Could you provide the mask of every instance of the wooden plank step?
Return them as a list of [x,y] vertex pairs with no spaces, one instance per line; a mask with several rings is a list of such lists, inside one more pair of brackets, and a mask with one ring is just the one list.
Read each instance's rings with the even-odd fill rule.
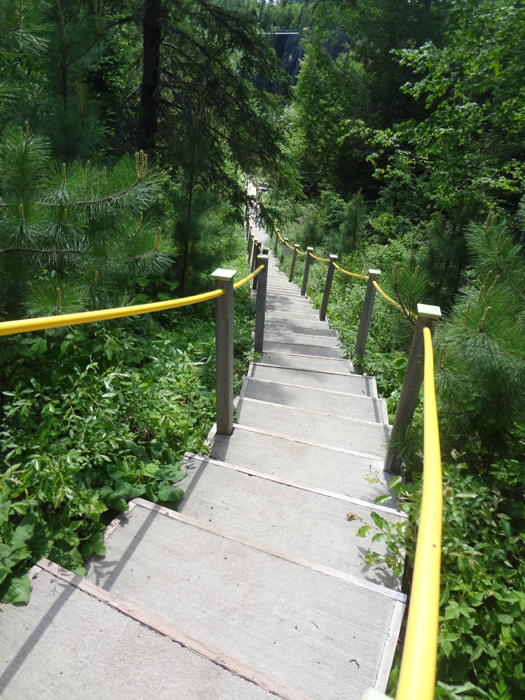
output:
[[269,327],[265,329],[264,337],[265,341],[274,343],[297,344],[329,348],[341,348],[340,341],[334,333],[333,337],[310,334],[309,332],[303,333],[292,331],[284,331],[274,330]]
[[96,557],[88,565],[87,579],[136,605],[205,644],[317,700],[340,695],[350,700],[360,700],[365,688],[376,685],[386,663],[384,654],[405,602],[402,594],[286,554],[217,529],[210,523],[205,523],[137,499],[138,504],[106,541],[107,553],[103,558]]
[[329,327],[327,323],[316,320],[304,320],[300,321],[294,320],[277,320],[273,317],[265,318],[265,330],[272,333],[281,332],[304,334],[308,333],[313,335],[337,338],[337,332]]
[[[363,555],[369,549],[386,554],[385,543],[372,543],[373,529],[367,538],[357,538],[356,532],[364,524],[373,524],[369,513],[374,509],[390,522],[404,519],[392,508],[382,508],[339,494],[330,494],[325,490],[309,490],[293,483],[265,477],[262,473],[211,459],[205,456],[185,455],[181,466],[188,476],[178,484],[185,492],[185,496],[178,508],[179,512],[284,551],[391,588],[399,589],[399,580],[388,570],[375,570],[363,563]],[[355,520],[346,519],[349,512]]]
[[368,422],[315,411],[306,411],[299,408],[245,398],[239,401],[236,416],[236,422],[274,433],[313,442],[320,445],[339,447],[373,455],[378,459],[384,458],[390,433],[389,425]]
[[2,661],[2,673],[0,677],[0,695],[8,700],[27,700],[34,697],[40,700],[92,700],[96,698],[107,700],[143,700],[147,698],[192,700],[196,697],[221,699],[270,700],[276,696],[307,700],[305,696],[192,639],[170,626],[124,601],[113,597],[107,605],[107,593],[43,559],[32,571],[32,594],[28,606],[6,605],[0,617],[0,657]]
[[388,415],[385,400],[356,394],[348,394],[338,391],[317,388],[301,387],[254,378],[245,379],[241,396],[248,398],[309,410],[318,411],[343,417],[360,419],[377,423],[388,423]]
[[[383,471],[383,461],[368,455],[332,446],[316,445],[312,440],[300,441],[296,439],[273,434],[258,428],[237,424],[231,436],[215,435],[210,448],[210,456],[219,460],[238,465],[313,488],[324,489],[371,502],[379,496],[383,495],[394,475]],[[393,500],[385,505],[395,508],[395,501]]]
[[354,374],[344,375],[311,370],[310,371],[292,368],[273,367],[260,362],[252,364],[249,376],[258,379],[283,383],[310,388],[324,389],[378,398],[375,377],[371,376]]
[[263,351],[269,353],[274,351],[311,356],[315,357],[336,358],[343,359],[343,352],[341,348],[337,347],[324,347],[316,345],[306,344],[291,342],[277,342],[267,341],[265,337],[263,344]]
[[275,348],[271,350],[265,350],[262,354],[260,362],[264,364],[281,367],[328,372],[328,371],[340,374],[350,374],[353,370],[353,366],[350,360],[338,358],[315,357],[295,352],[291,353]]

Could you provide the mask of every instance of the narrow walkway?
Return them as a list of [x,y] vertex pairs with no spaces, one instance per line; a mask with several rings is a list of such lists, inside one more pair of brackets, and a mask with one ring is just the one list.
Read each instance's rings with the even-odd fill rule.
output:
[[[26,608],[6,606],[0,624],[0,694],[6,698],[89,698],[268,699],[276,696],[293,700],[360,700],[367,687],[385,690],[406,601],[391,574],[364,566],[363,556],[370,545],[377,551],[383,544],[356,538],[358,528],[370,519],[373,499],[386,492],[386,478],[381,468],[389,432],[385,402],[377,397],[375,379],[352,374],[352,364],[344,358],[336,334],[271,260],[264,351],[260,361],[251,366],[239,398],[233,436],[210,435],[210,455],[186,455],[183,466],[189,476],[180,484],[187,493],[177,513],[139,499],[106,533],[107,556],[92,559],[83,580],[44,560],[34,569],[32,600]],[[372,507],[389,521],[401,516],[389,505]],[[263,241],[263,231],[254,232]]]

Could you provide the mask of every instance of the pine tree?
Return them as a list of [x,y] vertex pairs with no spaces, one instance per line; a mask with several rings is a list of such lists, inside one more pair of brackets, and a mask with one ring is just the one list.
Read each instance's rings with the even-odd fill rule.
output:
[[481,449],[484,465],[488,467],[495,458],[508,455],[513,441],[525,414],[525,265],[521,246],[514,242],[504,223],[498,221],[496,215],[491,210],[485,225],[471,224],[467,236],[467,245],[474,258],[473,267],[478,276],[477,282],[466,287],[454,307],[446,323],[442,325],[437,336],[439,365],[439,396],[442,409],[442,419],[446,426],[443,433],[449,436],[450,446],[461,452],[476,452]]
[[25,128],[8,127],[0,139],[0,313],[4,318],[67,313],[128,303],[136,279],[165,269],[169,263],[169,251],[162,239],[160,229],[148,213],[159,191],[158,174],[148,166],[147,156],[141,151],[134,158],[125,157],[110,170],[90,163],[58,164],[49,157],[50,145],[43,137],[32,135],[27,124]]

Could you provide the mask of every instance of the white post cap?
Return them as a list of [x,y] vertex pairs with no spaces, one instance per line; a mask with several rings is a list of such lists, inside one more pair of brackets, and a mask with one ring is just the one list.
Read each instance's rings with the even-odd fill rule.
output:
[[227,269],[217,268],[211,275],[212,279],[219,280],[228,281],[232,280],[236,273],[236,271]]
[[424,304],[418,304],[417,306],[418,316],[423,316],[423,317],[439,319],[441,316],[441,310],[439,306],[428,305]]

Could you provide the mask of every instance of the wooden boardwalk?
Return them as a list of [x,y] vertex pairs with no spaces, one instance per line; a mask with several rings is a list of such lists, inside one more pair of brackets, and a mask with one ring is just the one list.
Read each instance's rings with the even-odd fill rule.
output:
[[359,700],[369,686],[384,692],[406,603],[392,574],[364,566],[363,555],[371,543],[354,535],[373,509],[391,521],[400,517],[393,504],[372,508],[373,499],[386,492],[387,477],[382,469],[389,431],[385,402],[378,398],[374,379],[352,374],[352,364],[344,358],[337,336],[271,261],[269,272],[264,354],[250,369],[238,401],[235,430],[230,437],[210,434],[210,455],[186,455],[183,465],[188,475],[181,485],[187,493],[177,513],[138,499],[106,532],[107,556],[91,559],[83,580],[44,560],[32,570],[33,592],[28,607],[6,606],[0,618],[0,695],[7,699],[66,698],[244,699],[257,700],[276,696],[293,700]]

